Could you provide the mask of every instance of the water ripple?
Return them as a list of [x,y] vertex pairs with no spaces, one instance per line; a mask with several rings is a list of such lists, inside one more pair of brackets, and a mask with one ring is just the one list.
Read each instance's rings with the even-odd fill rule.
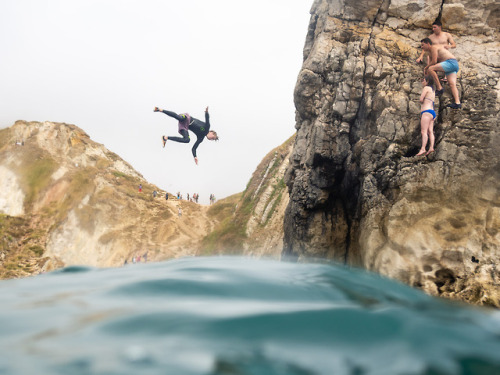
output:
[[167,374],[220,375],[261,374],[265,375],[400,374],[488,374],[500,374],[500,320],[498,312],[470,307],[433,298],[406,286],[376,275],[331,264],[299,264],[234,257],[188,258],[147,265],[132,265],[118,269],[100,269],[85,267],[69,267],[50,274],[25,279],[0,282],[0,349],[0,374]]

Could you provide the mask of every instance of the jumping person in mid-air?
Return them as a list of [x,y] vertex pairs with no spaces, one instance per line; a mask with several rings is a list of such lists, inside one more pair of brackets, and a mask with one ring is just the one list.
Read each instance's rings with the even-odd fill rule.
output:
[[192,149],[192,153],[196,164],[198,164],[198,160],[196,152],[198,146],[203,141],[205,137],[210,140],[219,140],[216,132],[210,129],[208,106],[205,111],[205,122],[204,122],[192,117],[187,113],[179,115],[173,112],[154,107],[154,112],[162,112],[169,116],[178,120],[178,131],[183,137],[162,136],[163,148],[165,145],[167,140],[183,143],[190,143],[189,130],[196,134],[197,140]]

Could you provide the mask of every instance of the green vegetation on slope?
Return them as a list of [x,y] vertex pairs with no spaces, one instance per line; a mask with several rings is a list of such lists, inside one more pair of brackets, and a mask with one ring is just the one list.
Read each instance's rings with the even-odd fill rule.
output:
[[244,213],[249,208],[242,210],[237,206],[241,199],[242,192],[224,199],[211,206],[207,213],[211,217],[219,221],[219,225],[208,235],[201,241],[202,249],[199,255],[209,255],[225,253],[226,254],[237,254],[241,253],[243,243],[246,238],[246,223],[248,219]]
[[283,144],[267,154],[254,172],[244,192],[219,201],[208,210],[208,214],[215,218],[219,223],[213,231],[203,239],[201,255],[222,254],[239,254],[243,252],[243,244],[248,241],[247,230],[247,225],[255,210],[261,194],[272,184],[272,191],[266,203],[272,205],[267,211],[267,216],[261,226],[266,225],[280,203],[283,195],[287,191],[283,176],[277,176],[284,159],[288,155],[290,144],[294,139],[293,135]]
[[0,214],[0,279],[5,279],[30,275],[35,271],[42,260],[44,249],[38,242],[41,237],[37,231],[33,231],[30,227],[30,222],[29,218],[13,217],[4,214]]
[[272,206],[270,210],[268,210],[268,213],[265,219],[265,221],[263,225],[266,225],[277,207],[281,201],[283,194],[286,190],[286,185],[284,181],[284,178],[281,178],[278,182],[278,183],[273,186],[273,190],[269,199],[269,202],[273,203],[272,204]]
[[38,158],[28,163],[22,170],[24,184],[27,190],[26,193],[25,205],[30,208],[38,196],[49,184],[51,175],[55,172],[57,166],[55,162],[52,158],[47,157],[43,158]]

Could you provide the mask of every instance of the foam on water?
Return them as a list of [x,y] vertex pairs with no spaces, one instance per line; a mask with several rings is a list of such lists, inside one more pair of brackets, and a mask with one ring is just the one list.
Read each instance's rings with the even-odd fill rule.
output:
[[500,317],[498,312],[474,308],[433,298],[411,288],[376,275],[331,264],[300,264],[243,258],[218,257],[214,258],[188,258],[161,263],[128,266],[118,269],[97,269],[82,267],[69,267],[52,273],[31,278],[0,282],[0,374],[229,374],[281,374],[286,375],[331,374],[500,374]]

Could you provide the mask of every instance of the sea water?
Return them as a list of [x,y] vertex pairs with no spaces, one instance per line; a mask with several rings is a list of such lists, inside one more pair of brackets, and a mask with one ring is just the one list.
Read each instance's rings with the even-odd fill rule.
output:
[[129,265],[119,269],[99,269],[83,267],[71,267],[35,277],[0,282],[0,374],[71,374],[194,374],[262,375],[411,374],[500,374],[500,316],[498,311],[468,306],[431,297],[417,290],[373,274],[332,264],[283,262],[234,257],[187,258],[159,263]]

